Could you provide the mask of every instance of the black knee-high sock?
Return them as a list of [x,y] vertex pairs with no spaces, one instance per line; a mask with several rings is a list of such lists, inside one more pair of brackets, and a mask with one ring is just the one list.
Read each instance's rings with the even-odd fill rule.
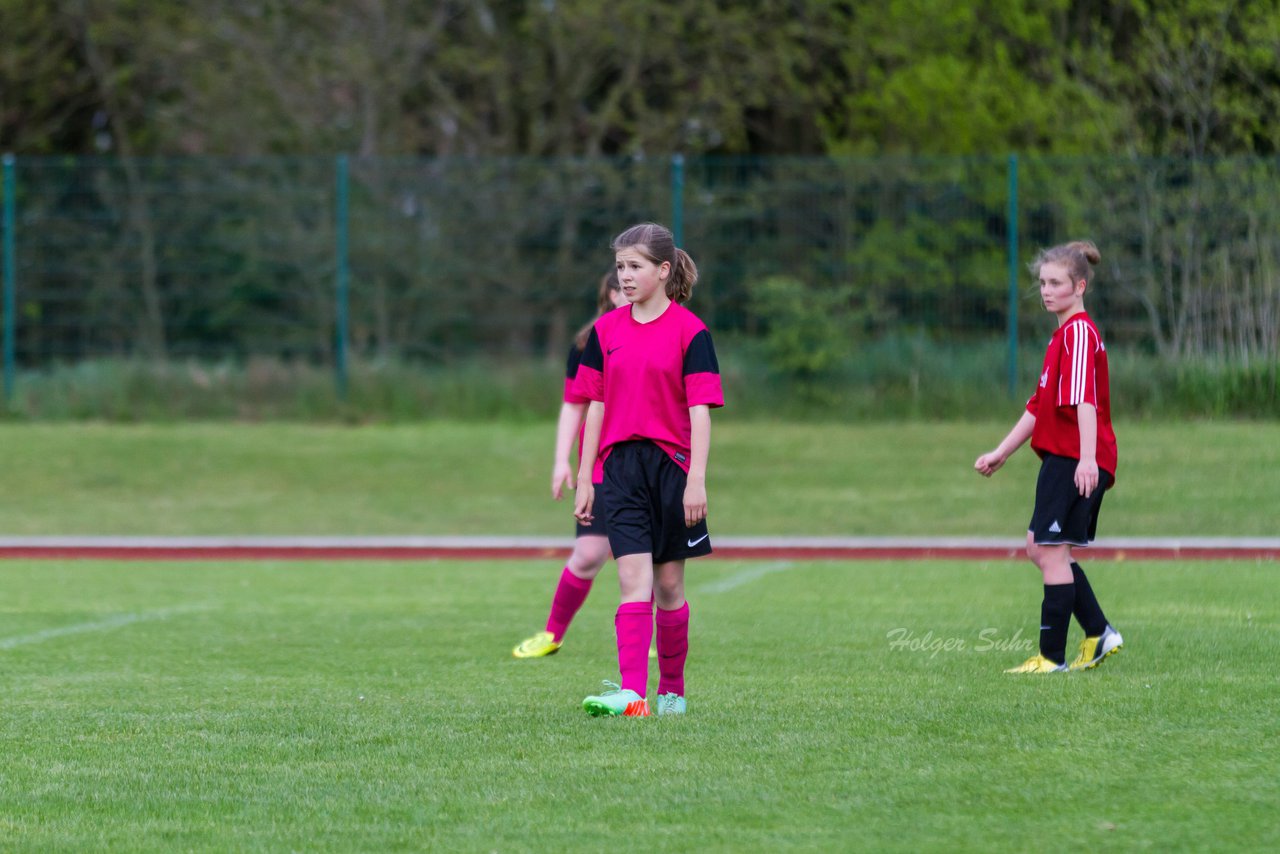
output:
[[1070,583],[1055,585],[1044,585],[1040,634],[1040,654],[1059,664],[1065,662],[1066,640],[1075,598],[1075,584]]
[[1108,623],[1093,591],[1086,575],[1078,563],[1072,562],[1071,567],[1074,579],[1075,595],[1073,609],[1074,614],[1087,636],[1094,637],[1102,635]]

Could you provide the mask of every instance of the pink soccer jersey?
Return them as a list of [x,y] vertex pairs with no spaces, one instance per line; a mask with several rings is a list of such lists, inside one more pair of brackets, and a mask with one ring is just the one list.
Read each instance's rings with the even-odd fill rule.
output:
[[717,359],[709,330],[692,312],[673,301],[659,318],[643,325],[632,318],[629,304],[603,315],[593,327],[577,373],[577,392],[592,400],[604,402],[604,414],[595,480],[599,482],[603,464],[613,446],[629,440],[648,440],[659,446],[683,469],[688,472],[691,436],[690,406],[723,407],[723,396]]
[[[571,404],[589,404],[591,400],[581,394],[576,381],[582,355],[582,351],[574,344],[570,349],[567,359],[563,395],[563,402]],[[578,460],[581,460],[583,443],[585,432],[585,420],[578,430]],[[601,483],[602,472],[598,469],[592,483]],[[577,471],[577,465],[573,470]]]
[[1038,387],[1025,407],[1036,419],[1031,444],[1038,455],[1052,454],[1079,460],[1080,456],[1080,437],[1077,406],[1083,403],[1093,404],[1097,411],[1097,436],[1096,459],[1099,468],[1108,472],[1114,482],[1118,455],[1115,435],[1111,421],[1108,366],[1106,350],[1096,326],[1085,312],[1073,316],[1054,333],[1048,346]]
[[573,404],[589,403],[590,399],[580,394],[577,388],[576,379],[583,352],[575,345],[571,346],[567,357],[563,395],[563,402]]

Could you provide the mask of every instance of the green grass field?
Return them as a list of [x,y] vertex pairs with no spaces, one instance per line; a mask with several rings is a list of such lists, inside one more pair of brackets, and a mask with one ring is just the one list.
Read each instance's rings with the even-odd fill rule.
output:
[[[339,427],[279,424],[111,425],[64,423],[0,426],[0,532],[11,535],[102,534],[559,535],[572,533],[571,507],[548,499],[554,428],[553,424],[442,423],[408,426]],[[1026,447],[989,481],[972,472],[973,459],[996,445],[1016,418],[1016,410],[1006,419],[975,424],[913,423],[854,425],[798,425],[716,420],[708,481],[712,535],[853,535],[1020,536],[1030,516],[1037,460]],[[1104,506],[1100,536],[1273,536],[1280,491],[1280,422],[1194,422],[1119,425],[1120,472]]]
[[[1095,671],[1034,679],[1000,673],[1033,651],[1041,581],[1026,562],[745,562],[711,559],[691,564],[687,585],[693,613],[686,718],[590,719],[578,704],[617,672],[612,623],[618,593],[607,569],[558,656],[528,663],[511,659],[510,646],[543,622],[558,567],[545,561],[286,563],[0,561],[0,851],[578,851],[625,845],[674,850],[1022,850],[1041,849],[1260,850],[1278,847],[1274,653],[1280,638],[1280,589],[1275,562],[1086,562],[1108,615],[1126,636],[1126,649]],[[546,498],[551,427],[444,424],[405,427],[8,425],[0,425],[0,529],[6,534],[568,534],[567,509]],[[818,426],[718,423],[711,475],[713,533],[1019,536],[1029,513],[1035,458],[1025,450],[990,482],[970,471],[972,459],[1002,437],[1006,423]],[[1280,426],[1269,424],[1122,425],[1120,483],[1103,508],[1103,536],[1275,536]]]
[[683,719],[592,719],[579,710],[580,699],[615,673],[611,618],[617,594],[608,582],[592,594],[559,655],[541,661],[515,662],[508,648],[543,619],[554,568],[541,563],[196,564],[12,563],[2,566],[0,837],[4,851],[150,850],[495,851],[594,850],[623,841],[658,850],[1257,850],[1279,846],[1273,653],[1280,639],[1276,566],[1248,562],[1096,565],[1094,581],[1129,643],[1096,671],[1053,677],[1010,677],[999,671],[1026,656],[1039,588],[1031,570],[1015,563],[742,563],[708,560],[691,569],[690,713]]

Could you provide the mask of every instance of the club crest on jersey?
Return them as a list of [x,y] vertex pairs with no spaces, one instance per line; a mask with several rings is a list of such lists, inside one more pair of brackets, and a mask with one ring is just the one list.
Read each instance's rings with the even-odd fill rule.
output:
[[1039,386],[1042,388],[1047,387],[1047,383],[1048,377],[1049,372],[1047,370],[1041,374]]

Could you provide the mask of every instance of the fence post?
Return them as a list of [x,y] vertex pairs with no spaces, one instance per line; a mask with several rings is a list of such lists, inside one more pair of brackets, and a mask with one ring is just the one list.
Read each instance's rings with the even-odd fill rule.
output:
[[1017,313],[1019,272],[1018,221],[1018,156],[1014,154],[1008,158],[1008,189],[1007,242],[1009,286],[1008,307],[1008,394],[1011,399],[1016,399],[1018,374],[1017,366],[1018,356],[1018,320]]
[[6,405],[11,401],[14,388],[15,373],[16,285],[15,235],[16,225],[16,179],[15,156],[11,153],[5,153],[2,160],[3,204],[3,248],[0,252],[3,256],[3,379],[4,401]]
[[674,242],[677,247],[683,248],[683,210],[684,188],[684,159],[682,154],[675,154],[672,158],[672,209],[671,230]]
[[348,252],[349,208],[349,166],[347,154],[337,155],[336,168],[335,221],[336,251],[335,346],[335,380],[339,401],[347,400],[348,378],[347,362],[349,310],[349,259]]

